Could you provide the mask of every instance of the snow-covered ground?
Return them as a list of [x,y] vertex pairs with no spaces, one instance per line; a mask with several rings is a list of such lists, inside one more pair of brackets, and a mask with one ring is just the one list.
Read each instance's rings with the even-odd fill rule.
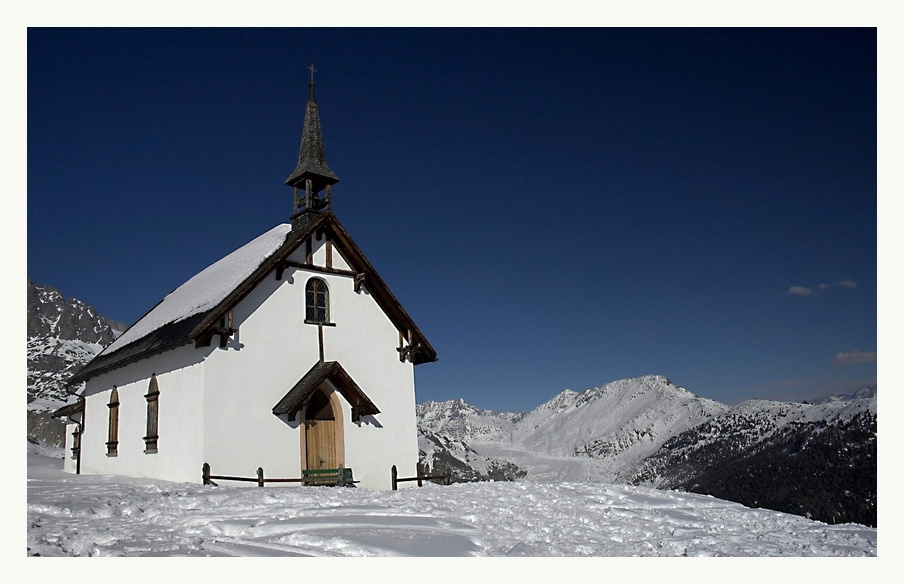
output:
[[503,482],[414,487],[392,492],[347,488],[309,487],[206,487],[196,484],[107,476],[80,476],[62,473],[62,451],[29,445],[27,496],[27,556],[314,556],[325,557],[412,556],[552,556],[563,557],[736,556],[747,557],[808,556],[877,556],[877,529],[856,525],[829,525],[774,511],[756,510],[706,496],[619,485],[572,483]]

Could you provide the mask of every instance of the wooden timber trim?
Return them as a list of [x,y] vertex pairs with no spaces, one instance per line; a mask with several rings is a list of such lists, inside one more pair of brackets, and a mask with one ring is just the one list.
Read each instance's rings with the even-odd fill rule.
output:
[[347,270],[328,267],[324,267],[287,260],[285,260],[276,265],[275,276],[277,280],[281,280],[284,273],[285,269],[289,267],[322,273],[332,274],[352,277],[364,279],[364,274],[356,272],[352,270]]
[[[399,353],[399,358],[400,362],[404,362],[407,357],[410,362],[414,363],[418,353],[422,350],[421,342],[415,342],[415,338],[411,329],[409,329],[406,336],[400,329],[399,334],[399,347],[396,349]],[[407,340],[408,344],[404,345]]]

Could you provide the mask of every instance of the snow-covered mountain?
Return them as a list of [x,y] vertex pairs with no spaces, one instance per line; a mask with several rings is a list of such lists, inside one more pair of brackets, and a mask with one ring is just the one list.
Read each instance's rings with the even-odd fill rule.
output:
[[452,438],[467,441],[498,440],[510,438],[515,424],[526,414],[501,413],[475,408],[461,399],[440,402],[428,401],[417,405],[417,412],[419,420],[419,427],[430,432],[443,434]]
[[62,444],[62,424],[50,418],[49,413],[67,402],[70,396],[65,389],[65,382],[74,372],[116,338],[126,326],[100,316],[92,307],[74,298],[66,299],[57,289],[47,286],[38,285],[29,279],[27,293],[27,389],[28,435],[39,438],[48,443],[58,445]]
[[[733,407],[697,396],[658,374],[617,381],[579,393],[568,389],[527,414],[497,413],[472,407],[461,400],[418,404],[422,464],[438,471],[449,469],[456,480],[472,480],[491,465],[510,480],[516,472],[537,483],[563,481],[625,483],[694,491],[748,504],[813,516],[825,521],[846,520],[875,525],[876,493],[876,388],[866,388],[851,396],[839,396],[814,403],[800,403],[752,400]],[[783,470],[774,477],[765,472],[750,480],[750,469],[767,469],[772,465]]]
[[[695,395],[673,384],[663,375],[651,375],[617,381],[579,393],[568,389],[526,414],[497,413],[472,407],[460,400],[419,404],[417,408],[421,430],[464,442],[473,450],[497,460],[507,460],[526,470],[528,478],[558,480],[565,478],[598,482],[617,482],[622,475],[630,475],[643,459],[655,452],[671,437],[728,410],[728,406]],[[539,460],[568,459],[573,469],[545,469]],[[436,467],[436,461],[427,456],[422,462]]]
[[658,374],[616,381],[579,393],[569,391],[540,406],[521,419],[512,438],[533,452],[562,457],[585,457],[607,462],[610,473],[609,479],[617,479],[618,474],[637,465],[647,456],[655,452],[672,436],[724,412],[728,406],[712,400],[698,397],[685,389],[674,385],[665,377]]
[[835,394],[812,401],[812,403],[818,404],[835,401],[849,401],[857,399],[864,399],[875,398],[877,387],[874,385],[861,387],[851,394]]
[[636,484],[708,494],[748,505],[804,515],[829,523],[852,522],[875,526],[877,515],[877,402],[873,388],[857,394],[873,396],[851,400],[834,399],[811,404],[752,400],[738,405],[723,414],[673,437],[656,453],[646,459],[630,482]]
[[419,429],[418,434],[419,455],[421,465],[427,475],[434,471],[440,473],[449,472],[456,482],[487,481],[499,481],[512,480],[524,477],[528,473],[510,461],[479,454],[460,439]]

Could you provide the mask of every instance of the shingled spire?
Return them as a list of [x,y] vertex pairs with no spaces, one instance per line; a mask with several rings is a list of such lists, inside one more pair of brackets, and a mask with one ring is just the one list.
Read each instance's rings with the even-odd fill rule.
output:
[[[294,205],[292,219],[293,225],[300,222],[301,218],[311,212],[319,212],[330,209],[331,193],[331,186],[340,180],[327,165],[324,148],[317,104],[315,99],[313,75],[316,69],[311,64],[311,79],[309,83],[309,93],[303,128],[298,162],[297,166],[284,184],[294,188]],[[322,199],[319,193],[324,190],[325,194]]]

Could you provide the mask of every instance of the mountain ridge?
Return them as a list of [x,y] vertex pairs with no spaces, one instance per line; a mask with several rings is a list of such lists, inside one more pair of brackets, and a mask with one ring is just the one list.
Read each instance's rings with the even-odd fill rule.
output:
[[65,386],[70,376],[98,353],[126,328],[123,324],[105,318],[96,312],[94,308],[75,298],[66,299],[59,290],[51,286],[39,285],[29,278],[27,282],[27,337],[26,342],[27,364],[27,435],[55,446],[62,446],[64,425],[51,417],[52,411],[68,402],[72,396]]
[[685,389],[674,385],[667,377],[655,374],[615,381],[580,392],[565,390],[527,413],[498,413],[471,407],[461,399],[417,404],[419,424],[423,431],[446,435],[471,445],[479,452],[478,444],[496,443],[519,448],[534,455],[553,457],[581,457],[598,459],[597,470],[598,480],[616,480],[618,475],[658,449],[668,438],[728,408],[724,404],[697,396]]

